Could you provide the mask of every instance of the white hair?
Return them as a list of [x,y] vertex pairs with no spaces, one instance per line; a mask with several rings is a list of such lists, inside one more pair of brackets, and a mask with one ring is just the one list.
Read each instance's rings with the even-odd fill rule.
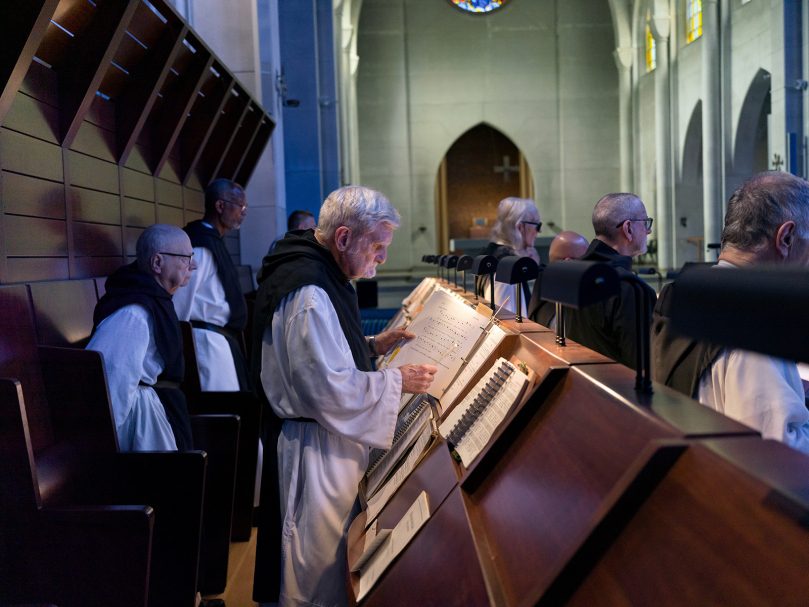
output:
[[165,251],[173,246],[179,237],[187,236],[183,230],[176,226],[165,224],[154,224],[146,229],[139,237],[136,243],[136,253],[138,266],[142,270],[151,273],[151,260],[155,254]]
[[523,221],[540,222],[540,215],[534,200],[515,197],[508,197],[500,201],[498,207],[497,220],[491,231],[491,240],[508,246],[516,251],[523,248],[522,236],[518,228],[518,224]]
[[397,229],[400,224],[400,215],[387,198],[379,192],[363,186],[345,186],[334,191],[327,197],[320,209],[317,230],[318,235],[327,240],[332,239],[336,230],[341,226],[349,227],[356,235],[363,235],[371,231],[377,225],[384,222]]

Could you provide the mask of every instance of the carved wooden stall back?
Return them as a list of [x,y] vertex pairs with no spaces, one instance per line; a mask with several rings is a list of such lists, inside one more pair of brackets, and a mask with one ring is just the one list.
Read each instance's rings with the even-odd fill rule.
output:
[[[0,283],[100,276],[107,274],[134,256],[134,243],[144,228],[156,222],[182,225],[203,215],[203,188],[215,177],[226,177],[247,184],[273,131],[275,122],[165,0],[11,0],[0,4],[0,30],[3,42],[0,65]],[[238,265],[238,235],[227,238],[228,247]]]

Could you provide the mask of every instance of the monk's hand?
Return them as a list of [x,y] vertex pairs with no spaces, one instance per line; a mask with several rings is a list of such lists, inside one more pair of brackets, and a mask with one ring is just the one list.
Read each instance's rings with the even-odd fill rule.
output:
[[401,327],[382,332],[375,336],[375,344],[376,352],[380,355],[386,354],[400,342],[405,342],[417,336],[410,332],[405,327]]
[[399,367],[402,377],[402,393],[412,393],[416,394],[425,392],[433,382],[434,376],[438,369],[435,365],[423,364],[420,365],[410,364]]

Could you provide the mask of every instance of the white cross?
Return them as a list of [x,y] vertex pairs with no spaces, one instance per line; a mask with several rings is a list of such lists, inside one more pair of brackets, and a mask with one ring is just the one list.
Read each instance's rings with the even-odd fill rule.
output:
[[510,165],[510,157],[506,154],[503,158],[503,164],[494,166],[493,169],[495,173],[502,173],[504,180],[506,183],[510,181],[510,173],[514,173],[519,174],[520,170],[519,165]]

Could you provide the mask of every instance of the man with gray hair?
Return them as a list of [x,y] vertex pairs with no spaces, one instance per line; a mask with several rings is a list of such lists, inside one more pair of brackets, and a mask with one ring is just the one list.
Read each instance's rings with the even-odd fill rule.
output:
[[[726,348],[719,351],[706,369],[697,369],[698,376],[697,399],[703,404],[760,431],[763,437],[777,440],[809,454],[809,411],[806,406],[806,394],[795,362],[743,350]],[[767,264],[806,267],[809,263],[809,182],[786,172],[774,171],[758,174],[743,184],[729,199],[721,241],[721,250],[716,268],[750,267]]]
[[[581,260],[605,262],[615,267],[620,274],[628,275],[631,271],[632,257],[645,253],[647,249],[647,238],[654,220],[648,216],[644,203],[635,195],[630,193],[612,193],[604,196],[596,203],[592,217],[595,236]],[[622,281],[620,294],[602,302],[566,314],[567,335],[570,339],[599,352],[612,359],[634,369],[637,365],[636,326],[636,300],[632,286]],[[648,301],[653,302],[655,298],[654,290],[645,283],[641,283],[650,295]],[[648,318],[651,318],[652,308],[648,309]]]
[[[355,512],[358,484],[367,468],[370,447],[390,448],[402,394],[425,392],[437,370],[433,365],[408,365],[373,372],[371,356],[384,353],[401,339],[413,336],[404,329],[391,330],[366,340],[362,332],[356,294],[350,280],[374,277],[376,266],[384,262],[400,215],[381,193],[359,186],[346,186],[331,193],[321,207],[317,230],[287,234],[264,260],[256,302],[252,370],[272,409],[267,414],[274,426],[267,434],[268,453],[277,444],[277,480],[267,474],[262,481],[262,509],[257,549],[254,599],[261,601],[277,601],[279,592],[272,577],[280,574],[280,605],[347,605],[346,532]],[[269,509],[280,503],[281,512],[272,514]],[[270,487],[277,487],[281,496],[271,496]]]
[[192,448],[190,422],[183,394],[177,386],[183,377],[182,344],[178,321],[172,302],[172,295],[187,283],[195,267],[190,239],[182,230],[171,225],[157,224],[145,229],[136,243],[137,261],[119,268],[106,280],[106,292],[95,307],[93,336],[86,348],[102,353],[105,364],[112,407],[121,451],[183,450]]

